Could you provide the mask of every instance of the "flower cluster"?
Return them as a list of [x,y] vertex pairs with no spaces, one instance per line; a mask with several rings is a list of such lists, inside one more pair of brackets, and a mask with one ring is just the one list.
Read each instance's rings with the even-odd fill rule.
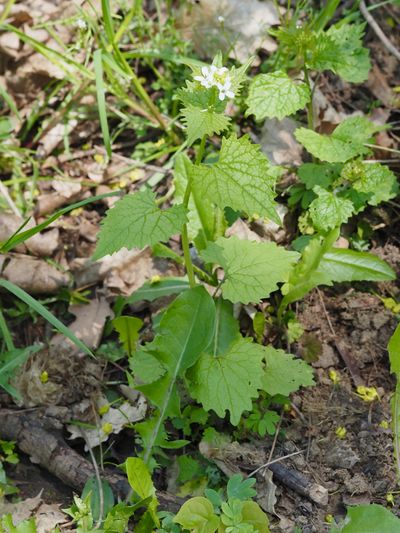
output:
[[219,98],[222,102],[226,97],[230,98],[234,98],[234,93],[231,89],[231,79],[227,68],[223,67],[219,68],[214,65],[202,67],[201,71],[202,75],[194,76],[195,80],[200,82],[201,85],[207,88],[210,88],[214,86],[218,88],[219,94]]

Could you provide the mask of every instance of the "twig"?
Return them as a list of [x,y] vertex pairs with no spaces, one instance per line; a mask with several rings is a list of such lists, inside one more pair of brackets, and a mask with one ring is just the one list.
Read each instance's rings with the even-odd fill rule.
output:
[[268,460],[269,463],[271,464],[272,459],[273,455],[276,445],[278,437],[282,422],[283,418],[283,409],[277,426],[275,432],[274,438],[269,455]]
[[360,0],[359,7],[360,5],[360,10],[363,16],[367,22],[371,27],[375,33],[382,43],[391,54],[395,56],[398,61],[400,61],[400,52],[387,37],[373,17],[369,11],[364,0]]
[[271,465],[279,462],[294,456],[304,453],[305,450],[300,450],[284,456],[283,456],[267,462],[256,469],[250,473],[247,477],[251,477],[262,469],[267,468]]

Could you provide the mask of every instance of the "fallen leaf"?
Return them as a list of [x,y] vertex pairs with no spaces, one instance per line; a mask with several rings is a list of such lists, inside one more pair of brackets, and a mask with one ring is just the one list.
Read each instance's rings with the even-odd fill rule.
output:
[[0,516],[10,513],[12,516],[14,525],[17,525],[21,522],[30,518],[35,510],[39,507],[42,501],[41,492],[34,498],[28,498],[20,502],[16,503],[9,503],[2,500],[0,503]]
[[239,218],[229,227],[225,234],[226,237],[236,236],[240,239],[245,240],[249,240],[259,242],[262,240],[260,236],[249,228],[247,224],[243,220]]
[[81,438],[85,438],[85,452],[90,448],[94,448],[103,442],[106,442],[111,434],[119,434],[127,424],[137,422],[144,418],[147,410],[147,404],[143,395],[137,392],[135,404],[126,401],[121,404],[119,408],[110,407],[107,399],[103,395],[97,398],[96,406],[98,411],[105,407],[109,409],[100,418],[96,429],[85,429],[84,434],[82,433],[81,428],[75,425],[68,425],[67,429],[71,434],[70,439]]
[[61,524],[70,520],[70,518],[62,512],[61,512],[59,504],[50,504],[42,503],[36,512],[35,517],[36,521],[37,533],[48,533],[54,531],[57,525]]
[[[91,349],[96,349],[100,343],[102,334],[107,317],[114,316],[110,306],[104,297],[97,299],[92,299],[89,304],[71,305],[68,311],[76,317],[74,321],[69,325],[69,329]],[[50,346],[70,346],[71,353],[79,353],[79,348],[63,335],[57,334],[51,339]]]
[[55,294],[59,289],[68,285],[69,279],[68,275],[60,271],[54,266],[45,261],[21,254],[17,256],[11,257],[9,261],[5,263],[5,267],[2,272],[2,276],[7,280],[15,284],[30,294],[34,295],[43,294]]

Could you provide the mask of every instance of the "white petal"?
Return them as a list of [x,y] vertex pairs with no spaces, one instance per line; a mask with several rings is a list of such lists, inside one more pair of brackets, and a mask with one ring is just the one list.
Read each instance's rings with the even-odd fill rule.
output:
[[217,72],[218,70],[218,69],[215,65],[211,65],[210,68],[210,72],[213,74]]
[[204,78],[203,76],[194,76],[194,80],[201,82],[205,79]]
[[226,94],[228,97],[229,98],[234,98],[235,96],[234,92],[233,92],[229,90],[228,91],[227,89]]
[[226,95],[225,92],[221,91],[220,93],[219,91],[219,100],[223,101],[224,100]]
[[210,71],[209,67],[205,66],[203,67],[202,67],[201,71],[204,77],[206,77],[210,75]]
[[228,71],[229,70],[225,67],[222,67],[218,69],[218,74],[221,75]]

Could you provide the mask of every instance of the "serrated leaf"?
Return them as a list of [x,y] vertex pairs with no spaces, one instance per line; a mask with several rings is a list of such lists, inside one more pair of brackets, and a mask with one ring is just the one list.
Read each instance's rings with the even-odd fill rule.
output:
[[266,366],[265,371],[262,376],[262,389],[272,396],[279,394],[286,396],[297,390],[302,386],[310,386],[314,384],[313,371],[311,367],[301,359],[296,359],[290,354],[285,353],[283,350],[278,350],[268,345],[265,349],[265,358]]
[[306,163],[298,167],[297,174],[302,183],[304,183],[308,190],[312,190],[315,186],[319,186],[325,189],[329,187],[340,174],[343,166],[340,164],[327,164]]
[[365,24],[341,24],[341,25],[332,25],[326,33],[332,40],[335,46],[337,52],[336,63],[331,69],[345,80],[354,83],[361,83],[367,79],[371,65],[369,57],[369,50],[362,46],[362,40],[364,33]]
[[162,211],[155,202],[155,193],[149,190],[127,195],[116,203],[108,212],[102,224],[96,249],[92,259],[98,259],[106,255],[111,254],[123,248],[131,249],[154,245],[158,242],[165,242],[173,235],[181,231],[183,224],[187,221],[186,210],[181,204]]
[[354,207],[351,201],[347,199],[339,197],[335,193],[327,191],[321,187],[317,186],[312,189],[319,197],[312,201],[309,207],[310,215],[314,225],[317,230],[323,232],[340,226],[348,220],[353,213]]
[[179,398],[176,388],[177,379],[182,377],[185,371],[195,364],[201,353],[209,344],[214,334],[215,316],[215,306],[212,298],[202,286],[187,290],[179,295],[164,313],[159,326],[159,332],[153,341],[144,347],[144,351],[152,354],[166,369],[166,373],[155,382],[137,387],[160,409],[158,423],[154,428],[149,447],[146,451],[146,460],[148,459],[151,449],[159,434],[162,423],[167,416],[179,416]]
[[371,136],[379,129],[381,129],[363,117],[356,116],[348,118],[338,125],[331,135],[324,135],[305,128],[300,128],[295,131],[295,137],[312,155],[323,161],[334,163],[345,162],[359,155],[367,153],[368,149],[363,145],[371,140]]
[[209,108],[201,108],[193,106],[187,106],[182,109],[181,113],[183,117],[182,121],[186,127],[186,132],[189,146],[193,144],[197,139],[201,139],[205,135],[210,136],[214,134],[219,134],[225,130],[226,130],[230,122],[230,118],[224,114],[218,113]]
[[266,297],[273,291],[277,289],[277,283],[284,281],[288,272],[299,257],[298,252],[290,252],[272,242],[266,243],[259,243],[251,241],[241,240],[234,236],[228,239],[221,236],[216,242],[208,244],[206,249],[201,252],[201,257],[207,262],[217,263],[222,266],[225,272],[225,280],[222,284],[222,292],[224,297],[234,303],[239,302],[244,303],[257,302]]
[[358,178],[354,181],[352,183],[353,188],[358,192],[366,194],[369,196],[367,201],[370,205],[375,206],[379,205],[382,202],[387,201],[397,196],[399,190],[399,186],[396,177],[392,171],[386,166],[376,163],[369,164],[369,163],[364,162],[358,164],[357,167],[359,173]]
[[210,344],[205,351],[214,355],[224,355],[232,343],[240,334],[240,329],[238,321],[233,317],[233,306],[231,302],[227,301],[222,298],[217,298],[215,305],[216,310],[215,315],[215,330],[213,338]]
[[136,349],[136,345],[139,338],[139,331],[143,325],[143,321],[139,318],[128,316],[121,316],[111,320],[114,326],[119,335],[120,342],[122,343],[124,349],[130,357]]
[[308,87],[305,83],[292,80],[284,71],[277,71],[269,74],[261,74],[255,77],[251,83],[249,89],[249,95],[246,101],[248,108],[246,115],[254,114],[257,120],[261,120],[267,117],[281,119],[292,114],[301,109],[310,101],[310,92]]
[[256,496],[257,492],[256,490],[252,488],[256,482],[256,478],[243,479],[243,476],[240,474],[235,474],[229,478],[227,485],[227,495],[228,499],[238,499],[242,501],[248,500]]
[[246,136],[240,138],[232,137],[222,139],[222,145],[218,162],[212,165],[201,164],[192,166],[193,186],[200,198],[205,197],[221,208],[230,207],[235,210],[243,211],[249,215],[257,214],[268,217],[280,225],[281,221],[275,210],[274,193],[273,189],[277,177],[277,173],[270,164],[268,160],[261,152],[259,145],[252,144]]
[[337,282],[352,281],[386,281],[396,279],[396,275],[392,268],[387,263],[371,253],[345,249],[336,248],[332,248],[324,254],[318,268],[317,272],[323,273],[333,281]]
[[129,365],[138,383],[140,382],[146,384],[155,382],[166,373],[166,368],[156,357],[144,349],[133,354],[133,356],[129,358]]
[[206,498],[198,496],[191,499],[184,503],[174,518],[173,522],[180,524],[185,530],[189,530],[193,533],[214,533],[217,531],[220,521],[219,517],[215,513],[212,503]]
[[261,384],[262,362],[264,351],[263,346],[253,343],[250,339],[240,338],[234,341],[223,356],[216,356],[203,353],[198,362],[189,373],[190,385],[190,390],[193,397],[202,404],[205,410],[214,410],[221,418],[225,416],[225,411],[229,411],[231,424],[237,425],[243,411],[252,409],[252,399],[258,396],[257,390]]
[[[194,190],[190,197],[188,207],[188,236],[191,241],[195,240],[199,233],[204,229],[207,235],[212,236],[214,233],[214,226],[213,205],[209,199],[205,198],[198,199]],[[174,201],[181,204],[183,201],[188,179],[188,175],[193,166],[186,154],[180,154],[175,158],[174,175],[174,187],[175,185]],[[200,220],[199,212],[204,213],[203,220]]]

